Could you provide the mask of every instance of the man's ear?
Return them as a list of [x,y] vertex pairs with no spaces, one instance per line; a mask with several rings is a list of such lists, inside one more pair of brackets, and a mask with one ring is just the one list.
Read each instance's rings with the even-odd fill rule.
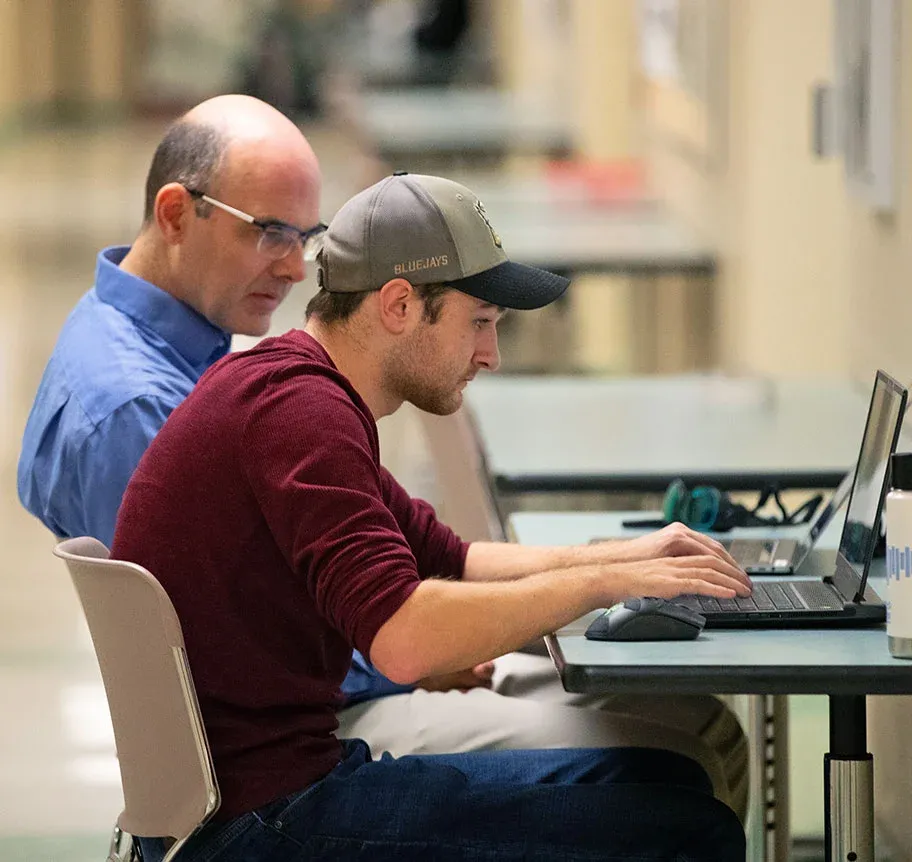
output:
[[408,280],[401,278],[396,278],[389,281],[378,291],[380,319],[384,327],[392,334],[401,334],[414,327],[422,314],[422,301]]
[[195,202],[183,185],[175,182],[164,185],[157,193],[154,204],[153,216],[156,224],[168,244],[178,244],[183,238],[186,232],[186,223],[189,218],[195,217],[194,208]]

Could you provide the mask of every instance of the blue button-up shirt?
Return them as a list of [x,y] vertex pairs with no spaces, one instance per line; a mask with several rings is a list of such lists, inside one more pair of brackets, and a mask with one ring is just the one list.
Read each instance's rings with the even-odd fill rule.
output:
[[[171,412],[184,400],[204,372],[230,349],[230,336],[187,305],[157,287],[119,268],[128,250],[127,246],[104,249],[98,256],[94,288],[84,295],[66,320],[44,374],[26,426],[18,468],[18,491],[21,503],[58,537],[94,536],[110,547],[123,494],[140,458]],[[412,689],[381,677],[357,651],[342,689],[351,703]]]
[[229,351],[230,335],[169,294],[118,267],[128,251],[127,247],[104,249],[97,258],[95,287],[84,295],[66,320],[41,382],[26,426],[18,469],[18,492],[23,505],[59,537],[92,535],[110,546],[121,498],[138,461],[170,413],[184,400],[207,367]]

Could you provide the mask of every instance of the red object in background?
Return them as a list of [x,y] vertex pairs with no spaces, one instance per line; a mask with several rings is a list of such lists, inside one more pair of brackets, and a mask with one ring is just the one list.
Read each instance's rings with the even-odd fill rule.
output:
[[654,198],[648,187],[645,166],[640,159],[620,159],[607,161],[591,161],[571,160],[551,161],[546,164],[545,173],[548,182],[565,193],[576,191],[581,199],[593,203],[648,203]]

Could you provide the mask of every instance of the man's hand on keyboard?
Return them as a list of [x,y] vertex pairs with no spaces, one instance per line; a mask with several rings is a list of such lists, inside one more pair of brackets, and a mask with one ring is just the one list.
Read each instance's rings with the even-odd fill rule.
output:
[[726,550],[721,543],[702,533],[695,531],[681,523],[675,522],[655,532],[615,544],[613,550],[616,558],[633,561],[669,557],[711,554],[718,557],[733,566],[739,568],[736,562]]
[[751,589],[749,578],[740,568],[715,554],[692,554],[681,556],[672,556],[611,565],[610,569],[613,575],[618,578],[616,601],[622,601],[632,597],[653,596],[669,599],[688,594],[712,596],[724,599],[750,595]]

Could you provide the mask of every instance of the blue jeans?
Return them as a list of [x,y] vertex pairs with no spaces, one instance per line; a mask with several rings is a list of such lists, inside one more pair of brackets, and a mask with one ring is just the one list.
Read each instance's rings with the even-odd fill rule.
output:
[[[603,860],[640,862],[744,862],[745,838],[736,814],[712,796],[709,780],[697,764],[681,755],[654,749],[586,749],[482,752],[463,754],[371,759],[368,747],[360,740],[345,741],[345,759],[319,783],[226,822],[206,825],[176,857],[182,862],[286,862],[322,859],[392,862],[409,859],[448,862]],[[163,845],[159,839],[141,839],[144,862],[159,862]]]

